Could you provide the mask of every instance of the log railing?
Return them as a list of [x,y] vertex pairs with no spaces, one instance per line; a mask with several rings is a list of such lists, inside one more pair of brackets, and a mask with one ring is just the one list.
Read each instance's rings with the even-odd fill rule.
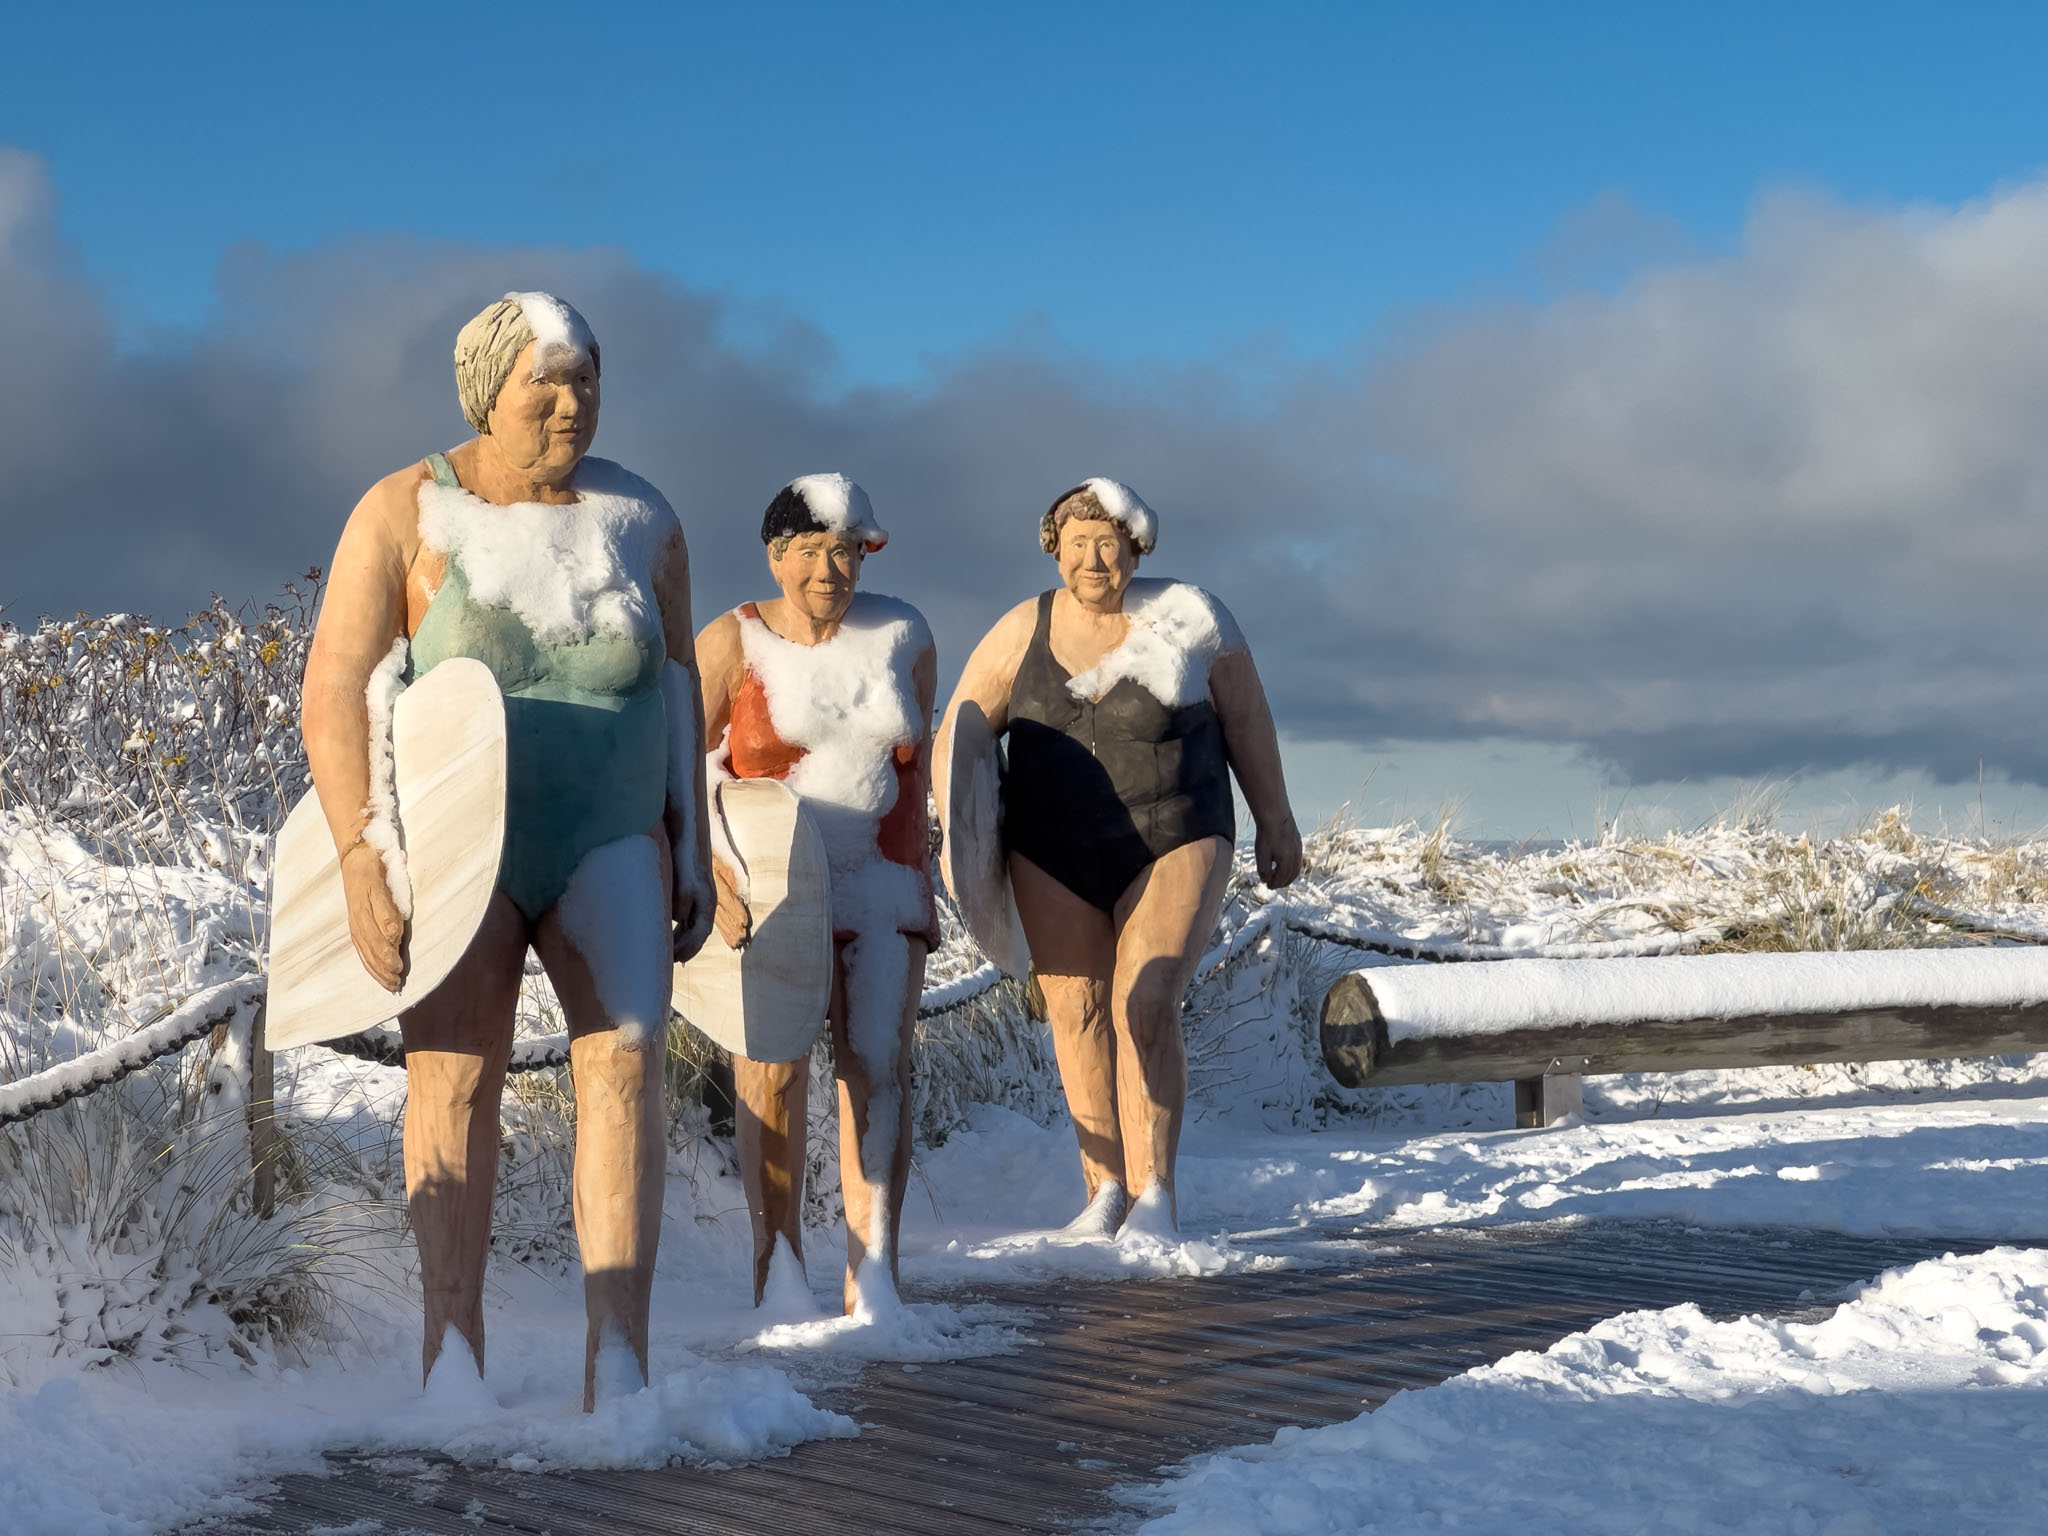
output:
[[[1515,1083],[1517,1125],[1546,1125],[1579,1108],[1579,1078],[1585,1075],[1987,1056],[2048,1050],[2048,952],[2034,951],[2044,972],[2040,998],[2019,995],[1954,1003],[1864,1001],[1855,1006],[1798,1012],[1796,987],[1784,989],[1796,1006],[1772,1011],[1728,1012],[1723,1008],[1672,1008],[1666,1017],[1568,1019],[1547,1008],[1520,1027],[1493,1016],[1485,1028],[1464,1032],[1437,1017],[1426,1031],[1407,1028],[1398,1013],[1391,1021],[1374,982],[1390,973],[1363,969],[1341,977],[1326,994],[1320,1018],[1324,1061],[1336,1081],[1351,1087],[1506,1081]],[[1722,957],[1672,957],[1639,963],[1662,967],[1660,991],[1679,1004],[1686,998],[1688,970]],[[1431,980],[1417,967],[1397,977],[1403,1003]],[[1750,961],[1798,960],[1797,956],[1745,956]],[[1500,962],[1534,968],[1544,961]],[[1459,967],[1467,976],[1490,966]]]

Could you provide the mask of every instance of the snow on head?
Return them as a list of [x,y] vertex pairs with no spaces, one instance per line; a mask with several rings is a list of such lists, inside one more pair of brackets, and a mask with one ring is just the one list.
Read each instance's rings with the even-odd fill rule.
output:
[[803,475],[790,482],[789,489],[800,496],[816,521],[830,532],[859,534],[867,551],[872,554],[886,546],[889,536],[879,525],[866,492],[847,476],[837,473]]
[[539,291],[515,292],[504,295],[507,301],[518,304],[528,327],[534,334],[533,378],[539,379],[551,371],[562,369],[592,358],[596,346],[594,336],[584,319],[573,307],[551,294]]
[[1157,544],[1157,515],[1130,486],[1106,477],[1090,477],[1067,496],[1083,490],[1092,493],[1110,521],[1128,534],[1140,555],[1150,554]]
[[1062,492],[1038,521],[1038,541],[1048,556],[1056,550],[1059,537],[1059,510],[1073,498],[1086,492],[1095,498],[1105,517],[1124,530],[1141,555],[1148,555],[1159,542],[1159,515],[1144,504],[1146,500],[1121,481],[1098,476],[1084,479],[1069,492]]

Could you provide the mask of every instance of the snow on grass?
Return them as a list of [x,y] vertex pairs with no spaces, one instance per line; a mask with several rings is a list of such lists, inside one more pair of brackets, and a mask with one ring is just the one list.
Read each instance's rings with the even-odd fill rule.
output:
[[2048,1493],[2048,1253],[2002,1249],[1964,1259],[1949,1258],[1886,1274],[1820,1323],[1709,1319],[1693,1306],[1619,1316],[1539,1353],[1519,1353],[1426,1390],[1402,1393],[1352,1422],[1315,1430],[1282,1429],[1270,1444],[1199,1458],[1160,1486],[1128,1495],[1152,1536],[1220,1536],[1457,1529],[1574,1533],[1673,1531],[1852,1536],[1875,1532],[2038,1531]]

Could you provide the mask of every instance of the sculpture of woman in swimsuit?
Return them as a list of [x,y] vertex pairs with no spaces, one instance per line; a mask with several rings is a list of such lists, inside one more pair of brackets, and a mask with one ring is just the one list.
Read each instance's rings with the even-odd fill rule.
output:
[[[798,796],[822,832],[830,864],[835,966],[829,1016],[839,1097],[840,1170],[849,1251],[842,1297],[847,1314],[887,1306],[895,1296],[897,1237],[911,1154],[910,1043],[927,955],[938,934],[930,882],[927,795],[937,656],[923,617],[906,603],[854,590],[865,557],[887,543],[861,487],[841,475],[809,475],[789,483],[767,508],[761,532],[780,597],[744,605],[712,621],[697,639],[712,774],[780,779]],[[780,1242],[800,1264],[808,1060],[774,1064],[736,1056],[737,1146],[755,1231],[755,1301],[761,1299]],[[717,930],[729,945],[745,943],[749,919],[739,874],[714,851]]]
[[946,761],[953,715],[964,701],[979,705],[994,731],[1009,733],[1004,822],[1012,888],[1053,1030],[1057,1060],[1079,1143],[1089,1202],[1072,1230],[1111,1235],[1128,1218],[1170,1231],[1175,1223],[1174,1168],[1186,1094],[1186,1063],[1180,1028],[1181,1000],[1221,908],[1235,832],[1228,771],[1234,770],[1256,824],[1256,871],[1269,888],[1288,885],[1301,870],[1301,839],[1290,811],[1272,716],[1249,651],[1223,604],[1192,585],[1134,577],[1156,539],[1156,516],[1127,486],[1096,478],[1062,495],[1041,520],[1041,544],[1056,561],[1064,585],[1006,613],[971,654],[939,735],[939,760]]
[[351,935],[364,968],[390,990],[402,983],[407,889],[388,797],[374,770],[392,687],[454,655],[488,664],[504,696],[507,722],[506,833],[498,889],[470,949],[440,987],[401,1016],[409,1091],[402,1138],[407,1191],[426,1304],[422,1371],[431,1371],[452,1328],[483,1368],[482,1294],[500,1136],[499,1108],[525,954],[537,950],[568,1021],[578,1114],[573,1196],[588,1318],[584,1397],[645,1382],[649,1307],[667,1151],[663,1079],[672,962],[701,945],[711,914],[702,807],[702,727],[692,647],[687,548],[678,521],[657,490],[614,464],[586,456],[599,416],[599,349],[579,314],[545,293],[509,294],[462,328],[455,350],[457,389],[476,438],[382,479],[353,510],[339,542],[305,677],[303,729],[316,790],[340,855]]

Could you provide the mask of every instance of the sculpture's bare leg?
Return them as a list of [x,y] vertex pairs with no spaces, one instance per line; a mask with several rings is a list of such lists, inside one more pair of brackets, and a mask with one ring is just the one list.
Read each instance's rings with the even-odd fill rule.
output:
[[1231,847],[1219,837],[1181,846],[1151,864],[1119,898],[1117,953],[1110,1007],[1117,1051],[1117,1096],[1129,1190],[1136,1199],[1156,1178],[1172,1202],[1176,1154],[1186,1100],[1187,1070],[1180,1015],[1183,996],[1216,923],[1230,871]]
[[1031,953],[1033,969],[1044,996],[1063,1088],[1076,1132],[1088,1198],[1092,1203],[1103,1183],[1113,1181],[1135,1196],[1137,1191],[1126,1178],[1126,1155],[1119,1122],[1115,1040],[1111,1021],[1110,992],[1118,953],[1112,918],[1078,896],[1028,859],[1010,856],[1011,883]]
[[450,1325],[469,1342],[480,1374],[484,1364],[483,1283],[491,1233],[492,1205],[500,1142],[499,1107],[527,941],[525,921],[508,896],[494,894],[476,938],[444,982],[401,1017],[408,1091],[403,1130],[403,1157],[409,1214],[419,1257],[424,1302],[423,1377],[432,1370]]
[[806,1163],[807,1094],[810,1056],[791,1062],[759,1062],[736,1054],[733,1059],[735,1094],[735,1140],[754,1236],[754,1301],[758,1307],[764,1296],[777,1237],[786,1239],[800,1266],[802,1259],[802,1209]]
[[[576,1096],[577,1132],[573,1178],[573,1213],[584,1272],[587,1321],[585,1409],[596,1404],[598,1352],[608,1326],[624,1336],[646,1381],[651,1289],[661,1221],[667,1150],[665,1089],[666,1035],[672,966],[668,943],[669,855],[664,838],[650,835],[652,857],[621,871],[606,898],[608,920],[621,925],[609,931],[602,961],[585,955],[570,908],[577,885],[538,924],[534,943],[558,995],[571,1036],[571,1065]],[[650,1019],[619,1016],[606,998],[636,997]],[[593,965],[618,968],[602,984]]]
[[[856,1309],[858,1272],[873,1257],[885,1259],[892,1290],[897,1276],[897,1243],[912,1151],[910,1047],[928,947],[924,938],[886,934],[839,944],[829,1016],[839,1094],[840,1173],[849,1249],[842,1304],[849,1315]],[[854,972],[861,966],[876,967],[877,974],[865,981]],[[887,1086],[877,1076],[886,1070]]]

